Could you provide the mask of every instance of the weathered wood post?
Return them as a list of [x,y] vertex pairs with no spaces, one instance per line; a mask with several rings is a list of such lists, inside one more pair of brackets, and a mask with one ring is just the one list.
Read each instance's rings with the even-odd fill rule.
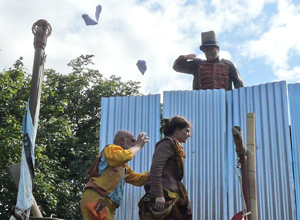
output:
[[[236,152],[239,159],[239,162],[241,166],[242,180],[242,191],[243,195],[242,199],[244,199],[245,205],[246,206],[245,208],[243,204],[243,214],[245,214],[249,212],[250,201],[249,198],[248,182],[247,171],[247,150],[244,144],[242,134],[241,128],[237,126],[232,127],[232,131],[234,142],[236,146]],[[247,220],[247,215],[246,218]]]

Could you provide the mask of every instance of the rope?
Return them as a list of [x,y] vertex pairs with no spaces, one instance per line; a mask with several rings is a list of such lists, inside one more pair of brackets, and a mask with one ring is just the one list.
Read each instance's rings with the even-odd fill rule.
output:
[[243,220],[245,216],[246,217],[245,219],[247,220],[248,219],[247,216],[252,213],[251,212],[247,212],[247,208],[245,198],[243,193],[242,176],[241,168],[241,164],[239,159],[237,159],[236,172],[236,173],[238,177],[241,191],[242,203],[243,218]]

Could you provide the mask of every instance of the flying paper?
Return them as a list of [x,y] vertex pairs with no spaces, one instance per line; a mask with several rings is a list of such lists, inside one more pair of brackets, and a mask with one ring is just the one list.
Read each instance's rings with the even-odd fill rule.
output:
[[102,6],[100,5],[99,4],[96,8],[95,17],[98,24],[99,17],[102,10]]
[[84,18],[85,23],[88,27],[90,25],[94,25],[98,24],[99,17],[102,10],[102,6],[100,5],[99,4],[96,8],[95,16],[96,20],[96,21],[91,18],[90,17],[89,15],[85,14],[82,15],[83,20]]
[[143,75],[144,75],[145,71],[147,70],[146,61],[144,60],[138,60],[137,64],[135,64],[139,67],[138,68]]

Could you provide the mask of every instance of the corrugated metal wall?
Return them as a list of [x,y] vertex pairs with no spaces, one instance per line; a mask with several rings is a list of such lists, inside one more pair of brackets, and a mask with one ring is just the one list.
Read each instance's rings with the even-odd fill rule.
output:
[[[293,178],[293,169],[289,126],[288,109],[287,87],[285,82],[276,82],[257,86],[242,88],[235,90],[226,92],[228,110],[227,119],[227,127],[228,133],[232,127],[236,125],[241,127],[243,132],[244,140],[246,140],[246,114],[254,111],[256,119],[257,171],[258,213],[260,219],[296,219],[295,194],[295,188]],[[235,203],[238,199],[238,195],[232,194],[237,188],[237,180],[234,184],[234,176],[236,176],[234,172],[235,162],[233,156],[235,156],[234,146],[231,135],[228,134],[228,187],[229,217],[242,209],[236,207]]]
[[[130,130],[136,137],[141,131],[146,132],[149,137],[151,142],[146,144],[128,164],[135,172],[140,173],[147,171],[151,165],[152,157],[154,150],[154,144],[161,139],[159,134],[161,109],[160,106],[160,95],[150,95],[148,96],[126,97],[118,97],[102,98],[101,103],[100,145],[100,151],[108,144],[112,144],[114,135],[119,130]],[[117,212],[116,219],[131,220],[138,219],[138,202],[144,194],[144,187],[135,187],[127,183],[126,186],[122,204]]]
[[228,219],[227,208],[226,169],[226,113],[225,90],[209,90],[195,91],[191,91],[164,92],[163,101],[163,118],[169,118],[175,115],[183,116],[191,122],[193,126],[192,131],[192,136],[183,147],[187,155],[185,162],[185,175],[183,181],[187,189],[193,210],[193,219]]
[[290,117],[291,131],[292,147],[294,171],[294,175],[296,190],[295,189],[296,196],[297,218],[298,216],[297,220],[300,220],[300,84],[290,84],[289,86],[288,84],[289,97]]
[[[231,219],[237,212],[242,210],[241,206],[240,189],[236,172],[236,155],[231,130],[233,126],[241,126],[244,138],[246,142],[246,114],[254,111],[256,118],[257,170],[257,179],[259,219],[287,219],[292,220],[297,219],[296,208],[300,211],[299,204],[299,127],[300,121],[299,117],[300,101],[299,84],[294,87],[289,87],[290,106],[288,106],[288,97],[287,86],[285,82],[276,82],[263,85],[243,88],[225,92],[224,90],[176,91],[164,92],[163,101],[163,117],[171,117],[175,115],[181,115],[193,123],[192,138],[183,146],[187,156],[185,163],[185,176],[183,181],[187,188],[193,209],[194,219],[217,219]],[[134,171],[141,172],[150,169],[151,161],[155,143],[160,139],[159,131],[160,121],[160,110],[159,95],[153,96],[102,98],[102,106],[100,138],[100,150],[108,143],[112,143],[112,138],[115,132],[120,129],[131,130],[136,136],[141,130],[146,131],[151,139],[151,143],[143,149],[129,164]],[[144,192],[143,188],[133,187],[128,184],[125,189],[124,202],[118,210],[116,220],[138,219],[138,209],[137,204]],[[290,115],[293,146],[292,149],[289,128],[289,107],[291,111]]]

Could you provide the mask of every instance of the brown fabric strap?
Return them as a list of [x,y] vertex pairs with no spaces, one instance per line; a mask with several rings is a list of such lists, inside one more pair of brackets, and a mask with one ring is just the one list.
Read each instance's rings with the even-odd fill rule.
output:
[[99,177],[99,171],[98,167],[100,160],[101,157],[104,149],[99,153],[99,154],[94,162],[88,171],[89,177]]
[[180,182],[183,178],[184,174],[184,161],[185,153],[184,153],[181,145],[178,141],[174,140],[173,141],[173,146],[175,150],[175,156],[177,164],[179,171],[177,175],[177,178]]
[[92,189],[102,196],[106,196],[110,193],[107,192],[103,189],[94,183],[91,179],[91,177],[92,177],[96,178],[100,176],[99,174],[99,170],[98,168],[100,159],[102,155],[104,148],[99,154],[94,162],[88,171],[89,176],[90,180],[89,181],[84,188],[84,190],[88,189]]
[[109,193],[109,192],[106,191],[100,187],[91,180],[86,184],[86,187],[85,185],[84,190],[89,189],[91,189],[95,191],[101,196],[105,197],[110,194]]

